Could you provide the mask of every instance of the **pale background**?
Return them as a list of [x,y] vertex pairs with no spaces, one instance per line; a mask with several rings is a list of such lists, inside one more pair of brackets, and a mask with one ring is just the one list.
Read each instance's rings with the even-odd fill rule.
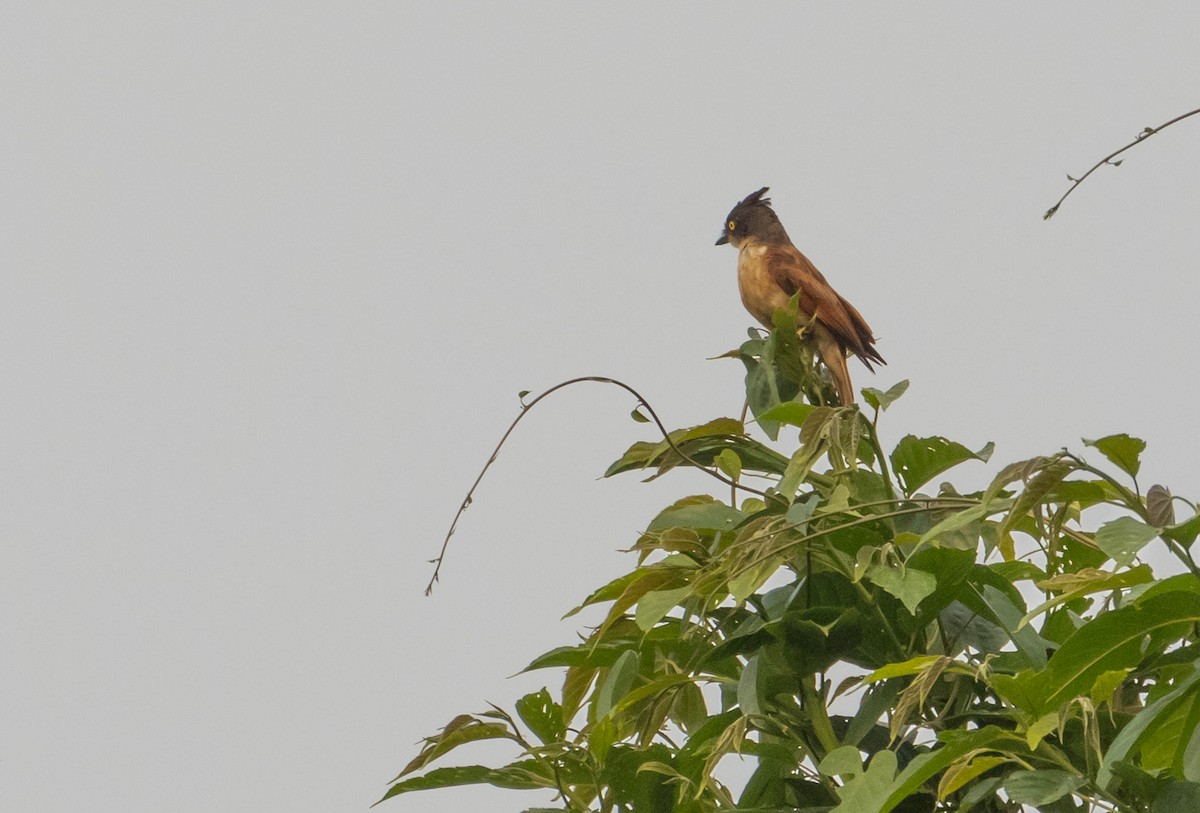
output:
[[[974,447],[996,440],[995,463],[962,472],[982,482],[1003,463],[1120,430],[1148,440],[1143,479],[1199,497],[1195,332],[1200,246],[1200,117],[1171,128],[1092,177],[1048,224],[1040,218],[1075,175],[1131,137],[1200,103],[1200,3],[961,3],[228,3],[8,3],[0,12],[0,787],[2,811],[360,811],[380,796],[421,738],[453,717],[558,681],[554,672],[508,679],[538,653],[571,641],[581,619],[558,619],[591,589],[633,565],[623,549],[662,504],[710,485],[688,472],[643,486],[636,476],[597,481],[607,463],[651,430],[629,420],[630,396],[589,384],[547,400],[519,428],[461,524],[436,593],[420,595],[453,510],[518,406],[516,394],[584,374],[611,374],[642,390],[671,426],[687,426],[740,409],[741,365],[706,359],[739,344],[750,321],[735,295],[733,250],[712,247],[730,205],[765,184],[795,241],[872,323],[889,366],[873,377],[854,364],[857,386],[914,382],[882,425],[889,446],[907,432],[944,434]],[[522,810],[545,797],[490,790],[416,794],[381,806],[393,811]]]

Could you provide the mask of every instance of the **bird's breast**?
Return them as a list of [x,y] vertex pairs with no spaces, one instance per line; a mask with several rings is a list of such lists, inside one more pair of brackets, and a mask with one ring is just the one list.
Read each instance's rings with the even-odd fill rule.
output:
[[[765,256],[768,247],[759,245],[747,245],[739,252],[738,269],[738,284],[742,302],[749,313],[766,327],[771,328],[773,312],[777,309],[787,307],[790,297],[779,285],[774,278]],[[801,318],[806,320],[807,316],[801,314]]]

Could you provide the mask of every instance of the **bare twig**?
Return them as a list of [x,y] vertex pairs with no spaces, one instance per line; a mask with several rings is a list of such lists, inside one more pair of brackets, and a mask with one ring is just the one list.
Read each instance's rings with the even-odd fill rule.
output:
[[1050,219],[1066,199],[1069,194],[1075,191],[1075,187],[1086,180],[1088,176],[1105,164],[1110,164],[1120,168],[1121,162],[1111,160],[1130,148],[1138,145],[1155,133],[1162,132],[1165,128],[1196,114],[1200,113],[1200,107],[1178,116],[1157,127],[1147,127],[1138,134],[1138,138],[1136,138],[1116,151],[1099,159],[1093,167],[1078,177],[1066,176],[1072,184],[1054,206],[1050,207],[1042,217],[1046,222]]
[[766,492],[755,489],[727,478],[715,469],[705,467],[684,452],[677,446],[653,409],[642,395],[628,385],[618,380],[601,376],[584,376],[564,381],[543,392],[527,404],[523,403],[521,411],[505,432],[469,490],[456,513],[443,542],[439,555],[431,561],[435,566],[433,574],[425,590],[425,595],[430,595],[434,585],[439,579],[439,575],[449,542],[462,515],[472,502],[474,493],[504,444],[517,425],[533,406],[554,392],[576,383],[591,382],[615,385],[632,394],[647,411],[668,445],[676,454],[693,466],[727,485],[770,499],[770,495]]
[[1110,160],[1169,126],[1200,112],[1199,108],[1178,116],[1155,128],[1148,127],[1143,129],[1134,140],[1099,161],[1078,179],[1067,176],[1073,183],[1057,202],[1045,212],[1043,219],[1047,220],[1053,216],[1068,196],[1089,176],[1097,169],[1107,164],[1119,166],[1121,162]]

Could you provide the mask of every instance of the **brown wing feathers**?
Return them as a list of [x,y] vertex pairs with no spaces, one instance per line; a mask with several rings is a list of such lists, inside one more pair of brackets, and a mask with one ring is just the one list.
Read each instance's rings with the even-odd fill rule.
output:
[[768,264],[772,278],[789,297],[800,291],[798,303],[801,313],[814,318],[828,329],[840,345],[857,355],[869,369],[873,369],[871,362],[886,363],[873,346],[875,340],[869,327],[859,312],[833,289],[815,266],[794,246],[779,246],[769,248],[763,258]]

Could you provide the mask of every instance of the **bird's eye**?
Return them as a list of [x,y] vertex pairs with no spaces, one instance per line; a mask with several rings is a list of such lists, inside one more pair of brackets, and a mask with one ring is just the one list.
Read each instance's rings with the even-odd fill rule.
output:
[[728,220],[727,227],[729,231],[734,231],[736,228],[736,221],[732,220]]

